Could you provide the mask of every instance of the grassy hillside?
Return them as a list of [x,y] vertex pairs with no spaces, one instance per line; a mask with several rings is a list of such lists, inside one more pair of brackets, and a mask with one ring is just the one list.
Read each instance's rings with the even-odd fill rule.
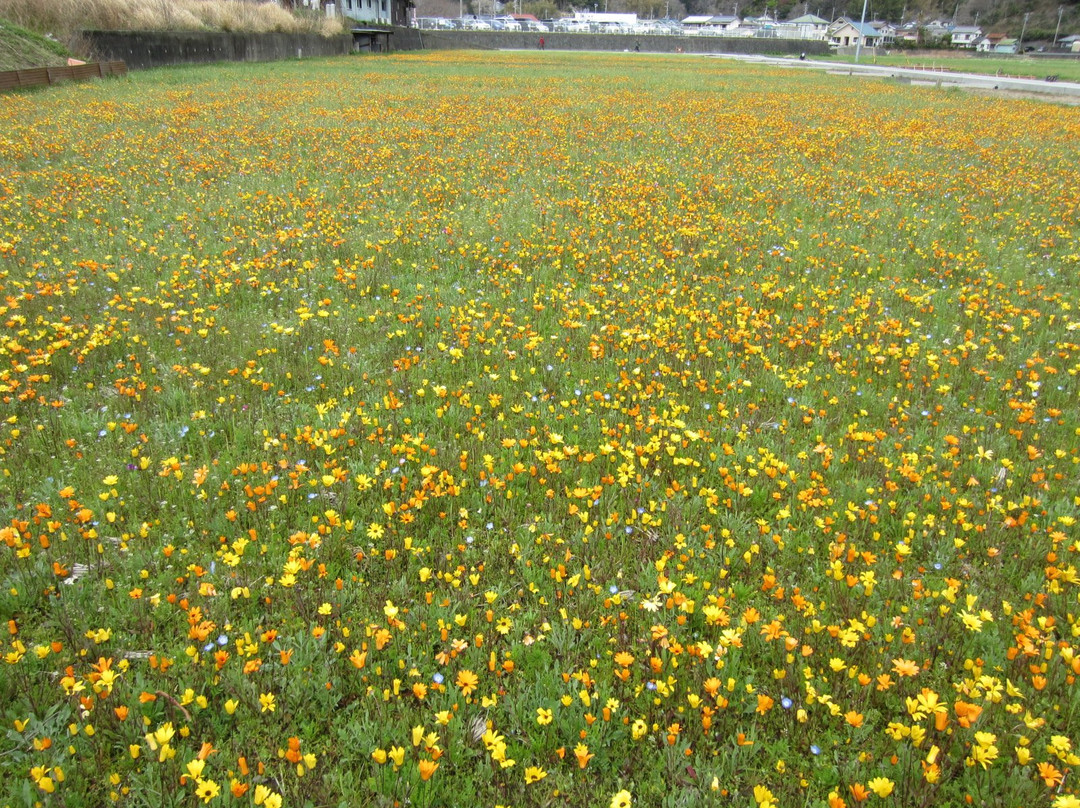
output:
[[7,70],[65,64],[68,53],[67,49],[60,44],[4,20],[0,18],[0,70]]

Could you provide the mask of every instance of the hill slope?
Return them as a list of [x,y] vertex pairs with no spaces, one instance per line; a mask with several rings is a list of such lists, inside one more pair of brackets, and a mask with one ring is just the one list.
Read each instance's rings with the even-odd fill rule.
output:
[[47,66],[64,65],[69,54],[66,48],[58,43],[15,25],[0,18],[0,70],[8,70]]

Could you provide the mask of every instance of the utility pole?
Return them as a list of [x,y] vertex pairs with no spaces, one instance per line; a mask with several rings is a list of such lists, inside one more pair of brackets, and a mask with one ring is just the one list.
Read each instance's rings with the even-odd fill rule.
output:
[[1059,11],[1057,25],[1055,30],[1055,34],[1052,46],[1052,49],[1056,49],[1061,23],[1063,11],[1063,6],[1059,6]]
[[1024,16],[1024,20],[1021,33],[1017,50],[1018,54],[1023,54],[1023,39],[1026,32],[1026,26],[1031,12],[1027,12]]
[[857,40],[855,59],[855,63],[858,64],[863,40],[865,37],[865,22],[868,0],[864,0],[861,18],[859,33]]

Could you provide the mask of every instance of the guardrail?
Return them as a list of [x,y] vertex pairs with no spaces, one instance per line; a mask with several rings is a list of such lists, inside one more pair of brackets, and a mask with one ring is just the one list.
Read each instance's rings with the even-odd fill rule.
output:
[[44,67],[0,72],[0,91],[4,91],[29,87],[53,85],[67,81],[78,81],[111,76],[123,76],[127,74],[127,66],[122,60],[66,66]]

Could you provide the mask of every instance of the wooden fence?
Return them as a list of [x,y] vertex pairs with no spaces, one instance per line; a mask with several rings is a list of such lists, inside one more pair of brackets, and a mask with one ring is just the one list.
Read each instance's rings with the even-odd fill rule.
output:
[[122,60],[69,66],[45,67],[0,72],[0,91],[29,87],[51,85],[67,81],[77,81],[110,76],[122,76],[127,74],[126,64]]

